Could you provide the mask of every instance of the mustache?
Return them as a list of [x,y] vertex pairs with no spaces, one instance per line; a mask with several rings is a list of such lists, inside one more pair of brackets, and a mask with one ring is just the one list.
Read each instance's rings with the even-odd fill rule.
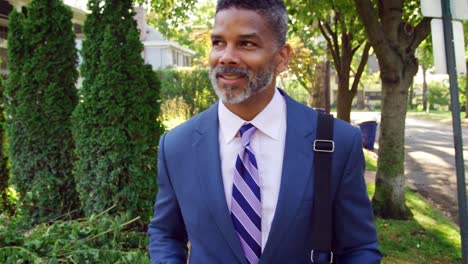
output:
[[243,77],[249,77],[251,74],[249,70],[248,69],[240,68],[227,67],[217,66],[212,70],[212,74],[217,77],[220,75],[225,74],[235,74],[239,75]]

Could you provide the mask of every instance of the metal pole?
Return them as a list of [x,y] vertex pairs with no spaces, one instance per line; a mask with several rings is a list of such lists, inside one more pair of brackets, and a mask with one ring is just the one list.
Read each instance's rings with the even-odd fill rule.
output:
[[451,106],[455,151],[455,156],[457,180],[457,187],[459,211],[459,221],[461,233],[462,261],[463,264],[468,264],[468,219],[467,200],[463,152],[462,131],[460,117],[460,113],[459,92],[455,59],[455,55],[453,39],[452,16],[450,8],[450,0],[441,0],[443,19],[443,24],[445,40],[445,45],[447,69],[449,75],[450,83]]

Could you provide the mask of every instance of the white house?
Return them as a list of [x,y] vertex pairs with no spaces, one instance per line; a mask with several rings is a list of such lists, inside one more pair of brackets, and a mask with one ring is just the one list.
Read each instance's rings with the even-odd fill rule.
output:
[[164,39],[161,33],[146,24],[146,14],[144,8],[140,7],[135,8],[137,14],[135,16],[140,32],[140,39],[144,45],[144,51],[142,55],[146,63],[152,65],[153,69],[162,68],[169,66],[180,67],[190,67],[192,60],[196,53],[192,50],[184,47],[173,41]]

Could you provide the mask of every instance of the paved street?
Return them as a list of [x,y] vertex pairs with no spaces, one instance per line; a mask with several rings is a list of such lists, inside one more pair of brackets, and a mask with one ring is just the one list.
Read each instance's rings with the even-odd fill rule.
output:
[[[430,200],[450,218],[457,222],[458,220],[457,192],[453,140],[453,133],[451,124],[425,120],[408,117],[406,121],[406,142],[405,173],[408,178],[407,182],[410,187],[417,191]],[[373,119],[380,121],[379,115],[375,113],[353,113],[352,118],[352,122],[359,123],[360,120]],[[464,150],[464,156],[466,161],[468,157],[468,128],[464,127],[463,136],[465,145]],[[465,161],[465,168],[468,163]]]
[[[408,183],[426,197],[430,199],[452,219],[458,222],[457,191],[456,174],[454,153],[453,132],[451,123],[449,124],[412,118],[407,118],[406,123],[406,146],[405,169],[408,179]],[[466,169],[468,154],[468,148],[466,144],[468,137],[468,132],[467,127],[463,128],[465,167]]]

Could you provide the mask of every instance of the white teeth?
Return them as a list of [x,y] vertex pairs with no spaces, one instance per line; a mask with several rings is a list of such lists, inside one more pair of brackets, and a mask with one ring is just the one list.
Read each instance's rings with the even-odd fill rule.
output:
[[223,78],[229,80],[234,80],[239,78],[239,76],[229,76],[223,75]]

